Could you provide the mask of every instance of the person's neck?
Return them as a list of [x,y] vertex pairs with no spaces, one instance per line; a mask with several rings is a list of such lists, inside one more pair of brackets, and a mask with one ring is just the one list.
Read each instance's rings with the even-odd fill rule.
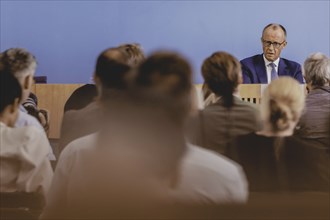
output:
[[325,87],[329,86],[329,83],[326,83],[328,84],[324,84],[323,86],[316,86],[309,84],[307,84],[307,87],[309,92],[319,88],[321,87]]
[[2,115],[0,113],[0,122],[6,125],[6,126],[10,126],[10,120]]

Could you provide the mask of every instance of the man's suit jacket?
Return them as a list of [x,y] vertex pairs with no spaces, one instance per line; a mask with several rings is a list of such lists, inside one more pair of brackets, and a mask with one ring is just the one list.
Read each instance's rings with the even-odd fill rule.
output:
[[[267,73],[264,60],[262,54],[258,55],[257,55],[241,60],[243,79],[243,83],[246,84],[267,84]],[[300,64],[296,63],[296,62],[281,58],[280,59],[278,69],[278,76],[290,76],[294,78],[300,82],[300,83],[304,83],[304,79],[302,73]]]

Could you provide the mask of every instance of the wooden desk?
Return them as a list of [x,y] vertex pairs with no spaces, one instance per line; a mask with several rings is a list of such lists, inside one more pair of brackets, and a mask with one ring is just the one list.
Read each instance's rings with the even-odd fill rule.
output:
[[52,138],[56,139],[60,137],[60,131],[64,110],[64,105],[67,100],[73,91],[84,84],[36,84],[32,90],[36,95],[38,99],[38,107],[42,109],[46,109],[49,111],[50,125],[49,129],[48,138]]
[[[64,105],[67,100],[73,91],[84,84],[35,84],[32,88],[32,92],[35,93],[38,99],[38,107],[49,111],[50,122],[50,126],[48,136],[49,138],[56,139],[60,137],[60,131],[64,110]],[[242,100],[257,104],[260,104],[261,93],[264,85],[254,84],[243,84],[239,86],[239,94]],[[201,84],[196,85],[197,96],[198,102],[203,102],[201,93]]]

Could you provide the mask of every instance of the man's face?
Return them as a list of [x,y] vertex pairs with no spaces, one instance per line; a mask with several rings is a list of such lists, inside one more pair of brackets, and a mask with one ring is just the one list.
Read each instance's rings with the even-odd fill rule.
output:
[[263,50],[263,52],[267,60],[272,62],[279,58],[282,50],[286,45],[287,44],[284,33],[281,28],[274,30],[270,27],[265,30],[261,39]]

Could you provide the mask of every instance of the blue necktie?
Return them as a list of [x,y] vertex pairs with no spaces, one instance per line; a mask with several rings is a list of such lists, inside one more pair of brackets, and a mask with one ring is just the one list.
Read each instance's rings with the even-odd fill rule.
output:
[[274,63],[270,63],[269,66],[272,67],[271,72],[271,81],[272,81],[278,77],[278,76],[277,72],[275,68],[275,64]]

